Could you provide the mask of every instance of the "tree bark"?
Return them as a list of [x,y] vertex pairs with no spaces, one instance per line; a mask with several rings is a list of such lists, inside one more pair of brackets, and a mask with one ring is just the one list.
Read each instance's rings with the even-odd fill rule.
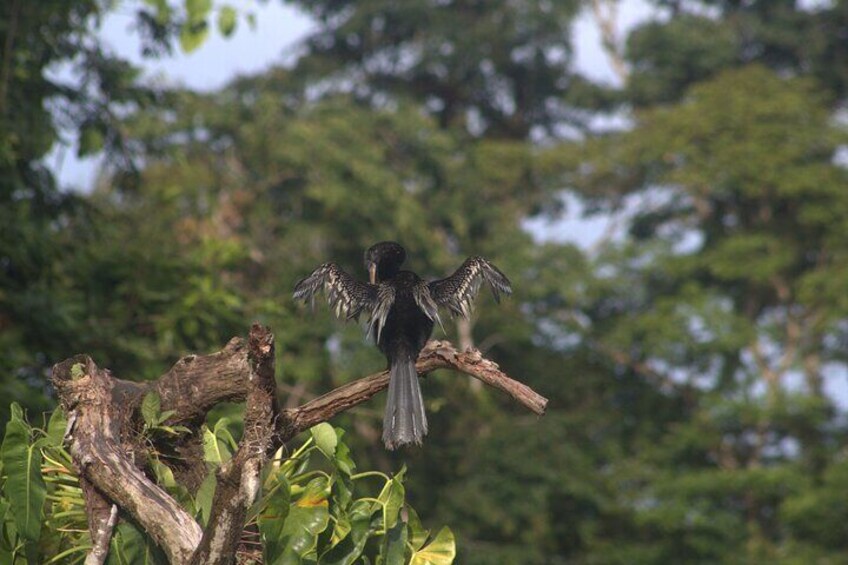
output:
[[[297,434],[366,401],[388,386],[388,375],[385,371],[351,382],[295,408],[280,409],[274,375],[274,338],[269,329],[254,323],[247,343],[235,337],[221,351],[208,355],[184,357],[158,380],[140,384],[115,378],[83,354],[54,365],[51,379],[70,422],[66,440],[84,488],[93,546],[88,563],[103,563],[119,509],[145,530],[175,564],[233,563],[248,511],[258,494],[262,468],[271,454]],[[174,469],[177,481],[193,491],[207,473],[200,442],[207,413],[219,403],[245,401],[245,432],[232,459],[218,470],[218,482],[209,521],[205,529],[144,472],[153,450],[162,453],[168,447],[181,453],[180,462],[162,461],[182,469]],[[459,352],[447,341],[433,341],[421,352],[416,366],[419,373],[445,368],[471,376],[510,395],[523,406],[541,416],[548,401],[523,384],[512,379],[474,349]],[[150,445],[150,438],[142,438],[140,408],[144,396],[153,390],[160,396],[161,411],[174,411],[165,424],[186,426],[191,432],[176,439],[177,446]]]

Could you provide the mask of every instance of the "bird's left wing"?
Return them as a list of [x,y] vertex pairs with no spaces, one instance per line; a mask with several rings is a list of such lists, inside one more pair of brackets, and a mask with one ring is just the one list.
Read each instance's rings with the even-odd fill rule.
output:
[[308,276],[297,283],[294,289],[294,298],[314,305],[315,296],[319,291],[324,290],[331,309],[335,311],[337,317],[348,319],[357,319],[362,312],[372,310],[377,298],[377,286],[362,282],[350,275],[333,263],[325,263],[316,269]]
[[358,280],[333,263],[325,263],[316,269],[308,276],[297,283],[294,289],[294,298],[314,305],[314,297],[321,289],[325,292],[329,305],[338,317],[343,317],[347,320],[356,319],[365,311],[369,317],[369,327],[375,330],[378,337],[394,300],[394,290],[384,285],[374,285]]
[[472,310],[472,303],[484,281],[490,286],[495,300],[499,302],[501,292],[508,295],[512,293],[511,283],[505,275],[496,267],[484,258],[478,256],[469,258],[449,277],[428,283],[430,295],[437,306],[446,306],[455,315],[469,318]]

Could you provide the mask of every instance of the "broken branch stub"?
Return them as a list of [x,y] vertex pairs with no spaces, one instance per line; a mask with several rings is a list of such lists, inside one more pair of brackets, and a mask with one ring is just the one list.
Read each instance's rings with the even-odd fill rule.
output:
[[[90,563],[102,563],[115,521],[115,505],[135,522],[163,549],[172,564],[233,563],[248,511],[258,493],[262,468],[271,454],[297,434],[368,400],[389,385],[386,371],[353,381],[293,409],[279,410],[274,362],[274,336],[267,327],[253,324],[247,343],[236,337],[220,351],[209,355],[190,355],[178,361],[168,372],[155,381],[139,383],[115,378],[86,355],[77,356],[55,365],[51,379],[70,423],[65,439],[83,484],[94,548],[89,556]],[[207,473],[201,444],[203,427],[208,412],[220,402],[245,402],[244,433],[234,456],[217,470],[217,487],[205,530],[166,492],[151,480],[146,472],[149,460],[165,450],[164,441],[180,456],[164,463],[172,466],[176,480],[192,492]],[[548,400],[511,378],[476,350],[458,351],[447,341],[431,341],[420,354],[416,367],[420,374],[443,368],[470,375],[504,392],[537,415],[543,414]],[[151,391],[159,396],[161,413],[170,412],[163,424],[184,426],[189,431],[176,437],[143,438],[140,413],[143,397]]]

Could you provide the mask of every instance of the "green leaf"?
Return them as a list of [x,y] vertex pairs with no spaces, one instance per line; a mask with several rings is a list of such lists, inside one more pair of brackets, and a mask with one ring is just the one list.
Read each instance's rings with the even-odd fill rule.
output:
[[10,527],[6,527],[9,516],[10,505],[9,501],[5,498],[0,497],[0,528],[2,528],[2,532],[0,532],[0,564],[11,563],[5,559],[6,553],[10,556],[16,544],[16,530],[13,524],[9,524]]
[[421,549],[414,552],[410,561],[410,565],[449,565],[453,562],[456,552],[454,535],[448,527],[443,527],[431,542]]
[[146,3],[156,9],[156,21],[160,24],[165,24],[170,21],[172,12],[167,0],[145,0]]
[[398,475],[387,481],[377,499],[382,503],[383,515],[383,524],[385,529],[388,530],[394,527],[397,521],[400,510],[404,503],[405,491]]
[[157,459],[153,459],[151,462],[151,466],[157,479],[157,483],[166,488],[175,487],[177,483],[172,470],[166,465],[161,462]]
[[336,428],[337,441],[334,462],[339,470],[343,473],[348,476],[352,475],[356,471],[356,466],[353,460],[350,456],[350,449],[347,444],[343,441],[344,430],[340,428]]
[[81,363],[76,363],[72,365],[70,373],[73,380],[81,378],[85,373],[84,369],[84,365]]
[[184,426],[169,426],[159,425],[155,427],[155,430],[163,432],[173,436],[177,436],[183,434],[189,433],[192,431],[190,429]]
[[263,502],[264,507],[258,517],[259,530],[263,540],[263,552],[266,563],[273,563],[282,556],[285,546],[282,537],[283,528],[290,511],[290,486],[284,474],[278,472],[268,479],[268,492],[265,496]]
[[282,528],[280,538],[280,546],[282,550],[276,557],[273,563],[299,563],[305,557],[316,550],[318,535],[327,529],[329,522],[328,483],[324,476],[316,478],[309,482],[298,500],[290,506],[289,513]]
[[205,527],[211,514],[211,509],[215,491],[217,486],[217,482],[215,470],[211,469],[198,489],[195,498],[195,506],[198,510],[200,514],[202,523]]
[[237,14],[235,9],[228,5],[224,5],[219,11],[217,24],[220,32],[224,37],[228,37],[232,35],[235,30],[237,22]]
[[340,510],[346,510],[352,501],[353,495],[353,483],[351,479],[344,475],[335,475],[332,486],[333,497],[335,506]]
[[[335,545],[320,558],[320,564],[325,565],[352,565],[362,555],[369,537],[371,510],[371,504],[365,501],[357,501],[352,506],[345,524],[347,531],[343,536],[339,531],[338,539],[334,540]],[[332,536],[336,538],[336,530]]]
[[161,401],[159,396],[155,391],[150,391],[144,397],[141,406],[141,413],[145,423],[150,427],[154,426],[159,423],[159,416],[161,409]]
[[328,459],[333,460],[335,455],[338,438],[334,429],[330,424],[324,422],[312,427],[310,431],[314,440],[315,444],[319,449]]
[[157,479],[157,483],[163,488],[178,502],[192,514],[196,511],[194,505],[195,499],[191,495],[186,487],[177,482],[172,470],[166,465],[157,459],[151,460],[151,466]]
[[409,531],[409,542],[413,550],[416,551],[421,548],[429,537],[430,532],[424,528],[416,511],[411,507],[407,505],[406,510],[408,518],[407,523]]
[[[86,126],[81,129],[79,136],[77,152],[77,157],[83,157],[94,154],[102,150],[105,144],[105,137],[100,127],[96,126]],[[73,369],[76,365],[71,368]]]
[[44,503],[46,498],[46,487],[41,472],[42,451],[31,440],[31,429],[24,419],[22,409],[16,402],[11,405],[11,420],[7,423],[5,435],[0,454],[7,479],[4,488],[19,533],[24,539],[35,542],[40,538]]
[[[188,54],[194,51],[201,46],[208,36],[209,30],[207,23],[202,21],[197,23],[184,25],[180,30],[179,39],[180,45],[183,51]],[[195,333],[188,326],[184,330],[191,335]],[[190,322],[196,324],[196,320],[190,319],[187,324]]]
[[185,6],[188,22],[191,24],[196,24],[200,22],[204,22],[212,7],[212,0],[185,0]]
[[216,434],[204,426],[203,435],[203,440],[204,458],[206,462],[219,465],[230,459],[230,455],[225,446],[222,446]]
[[218,439],[222,443],[221,447],[229,454],[233,453],[237,449],[238,445],[229,429],[230,422],[229,418],[221,418],[216,423],[214,427],[214,432]]
[[149,538],[144,535],[131,523],[122,521],[116,528],[110,544],[110,549],[106,563],[108,565],[165,565],[167,561],[164,555]]
[[46,436],[50,446],[61,447],[63,444],[64,435],[67,427],[67,420],[63,410],[61,407],[57,407],[52,413],[48,422]]
[[405,557],[407,538],[407,527],[402,521],[398,520],[396,524],[386,532],[381,549],[382,565],[403,565],[405,562]]

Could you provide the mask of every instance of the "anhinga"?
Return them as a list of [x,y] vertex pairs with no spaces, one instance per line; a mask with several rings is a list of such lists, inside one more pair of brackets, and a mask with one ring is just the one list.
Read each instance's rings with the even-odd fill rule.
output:
[[472,303],[483,281],[488,283],[497,302],[501,293],[511,294],[510,281],[494,265],[481,257],[470,257],[449,277],[427,283],[412,272],[399,270],[406,258],[406,251],[396,242],[380,242],[368,249],[365,254],[365,266],[369,274],[369,283],[357,280],[333,263],[325,263],[295,285],[294,298],[314,302],[314,295],[324,288],[330,305],[339,317],[356,320],[364,311],[369,317],[368,331],[388,361],[390,381],[383,425],[383,441],[390,450],[409,443],[420,444],[427,431],[427,422],[415,363],[419,353],[429,339],[435,321],[439,321],[438,307],[447,307],[451,314],[469,318]]

